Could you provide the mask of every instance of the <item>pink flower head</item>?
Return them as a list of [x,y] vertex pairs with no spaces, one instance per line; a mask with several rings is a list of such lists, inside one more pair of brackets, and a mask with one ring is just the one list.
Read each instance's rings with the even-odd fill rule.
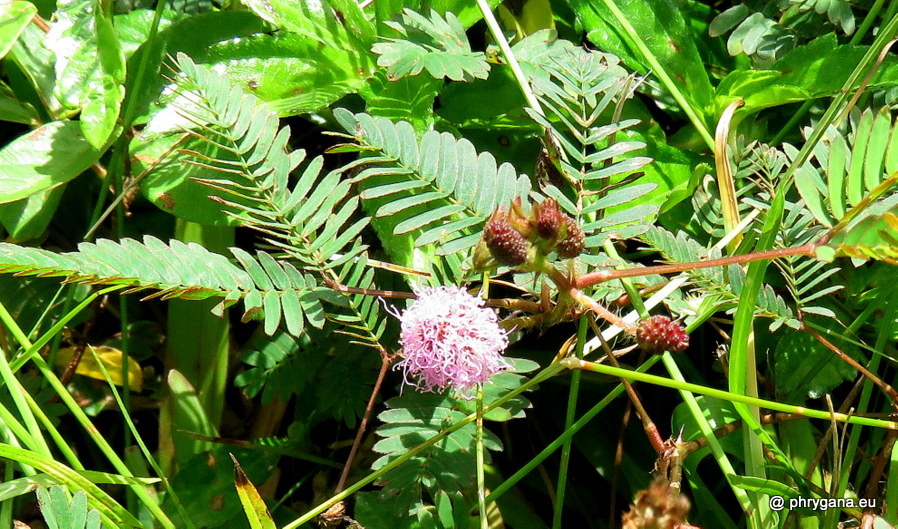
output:
[[[472,398],[474,389],[480,386],[492,376],[510,367],[501,355],[508,344],[506,333],[499,327],[496,315],[492,310],[483,307],[484,301],[467,293],[464,289],[457,287],[424,287],[415,290],[417,298],[408,309],[397,315],[401,321],[401,342],[405,358],[394,367],[402,367],[406,382],[423,391],[440,393],[448,387],[455,389],[464,398]],[[418,382],[409,382],[410,375],[416,378]]]

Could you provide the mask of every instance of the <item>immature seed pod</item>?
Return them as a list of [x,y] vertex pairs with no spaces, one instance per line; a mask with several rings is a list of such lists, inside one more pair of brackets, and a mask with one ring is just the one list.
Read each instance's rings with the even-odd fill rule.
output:
[[558,209],[558,204],[553,198],[548,198],[541,203],[535,206],[536,230],[540,237],[546,240],[551,240],[556,237],[563,221],[562,216]]
[[664,315],[655,315],[639,323],[636,332],[636,341],[642,349],[652,353],[660,354],[665,351],[681,352],[687,349],[689,345],[689,338],[681,324]]
[[556,247],[559,257],[567,259],[579,256],[585,250],[585,237],[583,231],[575,220],[565,215],[562,215],[562,221],[566,229],[565,237],[560,241]]
[[508,223],[501,209],[490,220],[484,229],[483,239],[491,254],[499,264],[510,266],[520,266],[527,260],[530,243]]
[[638,491],[629,511],[622,515],[622,529],[675,529],[685,523],[690,509],[690,502],[685,496],[678,493],[678,489],[673,489],[669,481],[661,477],[657,477],[647,490]]

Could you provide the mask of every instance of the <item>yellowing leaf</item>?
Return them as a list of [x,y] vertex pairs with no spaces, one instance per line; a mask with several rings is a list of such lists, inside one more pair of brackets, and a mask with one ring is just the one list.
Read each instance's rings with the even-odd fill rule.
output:
[[[122,362],[123,354],[121,350],[113,347],[103,346],[88,346],[102,362],[109,374],[111,380],[115,385],[122,386]],[[103,381],[106,380],[93,354],[89,350],[84,352],[76,369],[77,374]],[[128,383],[131,390],[137,392],[142,391],[143,377],[142,368],[137,361],[129,357],[128,374]],[[62,348],[58,351],[55,362],[56,366],[64,368],[69,364],[74,354],[75,348]]]
[[264,501],[258,491],[246,475],[234,455],[230,454],[235,466],[235,482],[239,498],[252,529],[276,529],[276,526]]

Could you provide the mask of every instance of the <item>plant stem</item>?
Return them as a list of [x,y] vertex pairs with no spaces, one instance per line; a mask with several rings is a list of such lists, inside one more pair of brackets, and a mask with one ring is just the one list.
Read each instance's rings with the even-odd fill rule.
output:
[[[476,413],[469,415],[443,430],[426,441],[412,448],[376,471],[361,479],[341,492],[326,500],[300,517],[285,525],[282,529],[297,529],[341,500],[345,499],[382,476],[396,468],[429,447],[467,425],[476,420]],[[483,413],[485,414],[507,402],[511,399],[561,371],[563,367],[559,364],[553,364],[543,370],[532,379],[519,387],[511,391],[484,408]]]
[[885,382],[870,371],[856,360],[845,353],[813,329],[803,324],[802,331],[806,332],[832,352],[843,361],[855,369],[862,375],[878,386],[888,397],[891,401],[892,407],[898,412],[898,392],[890,385]]
[[890,430],[898,430],[898,422],[861,417],[810,409],[752,397],[658,376],[596,363],[584,361],[574,358],[567,358],[559,363],[570,369],[582,369],[619,378],[624,378],[658,385],[674,389],[688,391],[724,400],[766,408],[775,411],[798,414],[806,417],[883,428]]
[[685,97],[679,88],[680,85],[674,82],[662,65],[643,41],[644,36],[640,36],[624,14],[617,6],[613,0],[602,0],[602,4],[609,10],[628,36],[628,43],[636,48],[680,106],[708,147],[713,150],[714,141],[703,119]]
[[489,529],[489,522],[487,514],[487,509],[485,488],[484,465],[483,424],[484,406],[482,385],[478,389],[476,400],[476,462],[477,488],[480,525],[481,529]]
[[344,487],[355,456],[362,441],[375,404],[376,398],[379,393],[388,368],[395,361],[395,356],[391,355],[384,349],[380,350],[382,363],[364,414],[361,421],[349,454],[334,492],[336,494],[340,492]]
[[741,255],[688,263],[680,263],[619,270],[601,270],[581,275],[574,280],[574,287],[583,288],[614,279],[660,274],[677,273],[691,270],[736,264],[793,256],[813,256],[817,245],[812,242],[801,246],[768,250]]
[[541,105],[532,90],[529,83],[512,51],[510,46],[502,31],[502,30],[489,5],[487,0],[477,0],[477,4],[480,9],[484,19],[493,37],[499,46],[529,106],[540,115],[544,115]]
[[[562,446],[553,516],[553,529],[560,529],[562,525],[562,517],[571,449],[571,438],[567,438]],[[572,374],[565,420],[565,431],[571,427],[574,422],[578,397],[580,378],[580,373],[577,371]],[[578,329],[575,354],[577,358],[583,358],[583,350],[586,339],[586,334],[590,317],[586,314],[581,314]]]
[[[495,501],[531,472],[575,434],[587,424],[595,418],[595,416],[624,392],[623,384],[618,384],[614,389],[575,422],[553,441],[549,444],[525,465],[493,490],[486,499],[488,504]],[[657,362],[660,357],[654,356],[638,368],[637,372],[647,371]]]

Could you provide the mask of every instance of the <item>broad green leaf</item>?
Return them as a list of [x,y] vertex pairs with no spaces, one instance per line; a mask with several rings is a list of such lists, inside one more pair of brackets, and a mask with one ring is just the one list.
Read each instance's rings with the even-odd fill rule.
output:
[[223,213],[221,205],[209,199],[210,196],[221,196],[230,200],[241,201],[239,197],[234,197],[228,194],[198,183],[195,179],[218,180],[226,179],[227,175],[219,171],[188,163],[195,159],[185,154],[171,154],[176,149],[181,148],[190,150],[214,157],[226,157],[227,153],[202,140],[194,138],[184,141],[182,135],[170,135],[161,137],[157,135],[146,139],[140,136],[135,136],[130,148],[134,170],[138,173],[153,167],[142,182],[141,190],[145,197],[162,210],[189,221],[203,224],[220,226],[240,224],[237,220]]
[[[52,119],[59,119],[63,114],[63,104],[54,92],[57,82],[57,74],[55,69],[56,59],[54,51],[50,48],[49,35],[33,24],[29,24],[21,34],[18,40],[9,52],[8,59],[12,60],[19,68],[22,74],[30,84],[34,92],[34,100],[26,99],[35,107],[42,107]],[[18,95],[27,94],[27,88],[16,86],[15,79],[11,78],[10,82]]]
[[743,100],[744,105],[737,110],[737,116],[751,115],[761,110],[794,102],[803,101],[811,98],[811,92],[799,86],[785,82],[781,72],[766,70],[734,70],[727,75],[715,89],[714,100],[714,109],[715,115],[720,115],[726,107],[738,99]]
[[78,122],[52,122],[14,140],[0,150],[0,203],[8,203],[63,184],[76,177],[99,159],[100,154],[84,137]]
[[198,63],[203,63],[227,72],[229,78],[266,103],[282,117],[317,111],[329,105],[346,94],[360,90],[374,70],[374,58],[367,50],[357,51],[331,43],[326,45],[304,34],[287,33],[275,35],[256,35],[241,39],[226,40],[211,46],[203,56],[196,58]]
[[[385,117],[393,121],[405,120],[412,124],[417,134],[421,135],[432,127],[434,122],[434,114],[433,107],[438,88],[442,85],[441,81],[425,76],[406,77],[395,80],[390,80],[382,73],[377,73],[369,82],[360,94],[366,101],[366,111],[370,114]],[[441,106],[445,104],[441,95]]]
[[[123,54],[128,58],[147,40],[154,16],[154,11],[149,9],[138,9],[127,13],[115,15],[113,19],[116,38]],[[165,10],[160,20],[159,31],[163,30],[171,25],[178,17],[178,13],[169,10]]]
[[[708,75],[698,51],[695,40],[679,8],[667,0],[609,0],[615,3],[638,34],[653,37],[644,39],[644,43],[665,68],[673,81],[681,85],[684,95],[692,101],[695,107],[702,108],[710,102],[712,89]],[[583,0],[567,0],[583,25],[589,39],[604,51],[616,54],[631,69],[643,74],[648,72],[648,64],[637,54],[612,14],[599,2]]]
[[16,0],[0,4],[0,58],[3,58],[10,50],[24,30],[30,23],[37,11],[36,7],[32,3],[25,1]]
[[[796,48],[774,64],[773,68],[782,74],[779,84],[797,87],[807,91],[815,97],[832,95],[841,90],[848,77],[867,51],[867,47],[858,45],[839,45],[835,35],[828,33],[803,46]],[[889,55],[875,71],[869,83],[870,88],[894,84],[898,79],[898,59]]]
[[63,105],[63,110],[70,113],[81,112],[81,126],[86,138],[97,148],[102,148],[112,134],[124,95],[122,85],[125,79],[124,62],[111,22],[103,17],[97,4],[89,0],[67,0],[60,2],[50,31],[46,37],[46,45],[55,55],[53,94]]
[[361,51],[367,51],[375,37],[374,27],[361,10],[357,3],[351,0],[298,1],[284,0],[247,0],[246,5],[261,18],[287,31],[314,39],[324,46],[344,46],[349,42],[351,48]]
[[94,18],[96,37],[91,40],[91,46],[85,49],[85,54],[73,57],[73,61],[91,61],[96,64],[90,79],[86,81],[88,88],[85,94],[80,117],[81,126],[85,136],[96,149],[103,149],[115,129],[124,96],[125,68],[125,58],[120,47],[115,31],[110,20],[104,17],[98,8]]
[[[127,66],[128,76],[126,87],[130,97],[137,101],[135,109],[138,124],[146,121],[148,113],[157,110],[153,105],[167,83],[166,76],[170,75],[171,62],[167,58],[182,52],[191,57],[197,62],[203,62],[203,57],[213,45],[219,42],[245,38],[268,31],[270,26],[252,13],[245,11],[228,10],[198,14],[178,20],[161,30],[152,45],[144,44],[129,57]],[[144,74],[148,82],[143,82],[140,93],[134,92],[135,74],[143,55],[149,53],[148,63],[150,67]]]
[[[384,21],[395,20],[404,9],[410,9],[420,13],[431,9],[444,16],[451,11],[459,20],[465,29],[468,29],[482,18],[482,14],[477,3],[464,0],[379,0],[371,5],[380,28],[380,26]],[[496,8],[501,4],[501,0],[487,0],[491,8]]]
[[9,203],[0,205],[0,222],[14,241],[21,241],[39,238],[44,233],[57,210],[61,198],[65,190],[65,186],[60,186],[43,190],[28,197]]
[[26,101],[20,100],[10,88],[0,80],[0,121],[4,121],[23,124],[37,127],[40,123],[40,117],[33,105]]
[[497,10],[498,17],[504,28],[515,32],[519,40],[540,30],[556,30],[552,8],[548,0],[525,0],[516,4],[506,3],[500,4]]
[[[780,333],[781,337],[776,347],[773,357],[776,388],[781,393],[777,396],[783,401],[801,403],[807,398],[818,398],[846,380],[850,380],[857,372],[808,334],[784,328]],[[844,342],[838,341],[838,346],[844,346]]]

